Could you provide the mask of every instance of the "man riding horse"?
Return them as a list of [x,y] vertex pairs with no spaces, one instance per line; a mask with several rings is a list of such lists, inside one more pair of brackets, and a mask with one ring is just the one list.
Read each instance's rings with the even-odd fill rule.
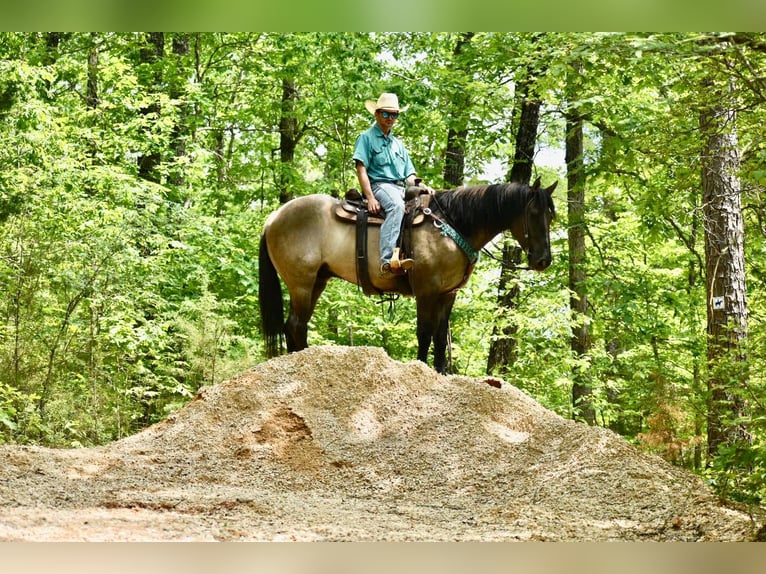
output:
[[[401,225],[405,184],[415,184],[415,169],[402,143],[392,135],[391,130],[401,111],[396,94],[383,93],[376,102],[368,101],[365,106],[375,117],[375,124],[358,138],[354,154],[359,182],[372,213],[386,212],[384,225],[370,227],[365,249],[371,254],[380,243],[380,274],[377,261],[368,261],[363,270],[373,289],[382,293],[397,293],[416,298],[417,318],[418,359],[425,362],[433,342],[434,369],[446,373],[450,315],[457,292],[468,280],[480,250],[499,233],[509,230],[525,252],[530,269],[541,271],[551,265],[550,225],[556,214],[552,195],[557,183],[542,189],[539,178],[532,185],[513,183],[478,185],[443,191],[433,195],[420,225],[412,227],[407,252],[417,254],[413,259],[401,261],[395,249]],[[288,351],[299,351],[308,347],[308,326],[318,300],[330,280],[335,277],[361,286],[356,225],[337,215],[341,201],[326,194],[314,194],[293,199],[271,214],[265,222],[260,245],[259,264],[259,298],[262,328],[267,357],[277,355],[286,343]],[[289,292],[289,315],[285,321],[280,277]],[[429,193],[434,193],[429,186],[421,186]]]
[[[365,102],[365,108],[375,116],[375,123],[357,138],[353,156],[359,183],[370,213],[377,214],[382,210],[385,214],[385,220],[380,229],[380,275],[403,274],[413,266],[413,259],[400,259],[396,246],[404,213],[404,194],[406,186],[416,186],[415,168],[403,143],[393,135],[392,128],[400,115],[407,107],[400,109],[397,95],[392,93],[382,93],[377,101],[369,100]],[[429,193],[433,193],[433,189],[421,182],[419,186]]]

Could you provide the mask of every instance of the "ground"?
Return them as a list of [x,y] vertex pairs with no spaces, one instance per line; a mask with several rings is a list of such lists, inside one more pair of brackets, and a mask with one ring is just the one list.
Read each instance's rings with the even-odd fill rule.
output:
[[698,477],[639,450],[614,433],[560,418],[508,383],[490,379],[438,375],[423,363],[393,361],[379,348],[317,347],[268,361],[220,385],[204,388],[190,404],[164,421],[130,437],[99,448],[66,450],[13,446],[0,446],[0,540],[67,541],[294,541],[511,541],[515,540],[588,541],[622,540],[743,541],[752,539],[758,526],[746,513],[724,506]]

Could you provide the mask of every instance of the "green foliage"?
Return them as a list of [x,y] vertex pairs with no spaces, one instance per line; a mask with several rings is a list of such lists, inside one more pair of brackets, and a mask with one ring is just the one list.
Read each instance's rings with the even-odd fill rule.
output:
[[[145,33],[2,34],[0,43],[0,441],[65,446],[103,444],[158,421],[190,399],[202,385],[215,384],[263,358],[257,302],[257,252],[263,221],[278,204],[283,183],[291,196],[313,193],[338,194],[357,185],[350,157],[356,136],[372,122],[362,103],[384,90],[396,90],[407,109],[396,129],[407,142],[419,173],[434,187],[442,187],[448,129],[466,129],[466,181],[483,181],[488,163],[508,165],[518,123],[516,84],[535,77],[531,95],[542,101],[539,143],[561,149],[566,106],[585,117],[587,318],[571,316],[569,307],[565,185],[555,195],[560,214],[553,228],[554,263],[545,274],[519,271],[515,307],[498,310],[499,264],[484,257],[456,301],[452,317],[452,365],[456,373],[483,376],[493,333],[515,328],[516,357],[501,376],[564,416],[572,417],[571,389],[574,378],[592,388],[598,423],[610,427],[647,450],[689,467],[701,467],[707,405],[706,316],[701,210],[699,109],[717,103],[704,82],[734,82],[742,165],[749,312],[748,387],[743,390],[752,442],[723,448],[707,474],[723,494],[761,503],[764,489],[764,400],[766,241],[764,97],[758,72],[765,65],[762,34],[428,33],[163,34],[164,52],[150,57]],[[374,345],[405,362],[416,356],[414,300],[402,298],[392,304],[362,295],[355,286],[331,280],[310,326],[310,344]],[[586,320],[592,344],[586,357],[575,357],[569,341],[575,322]],[[280,156],[280,121],[294,125],[294,158],[286,163]],[[566,177],[562,166],[536,168],[545,181]],[[297,97],[287,105],[281,100],[285,81],[295,87]]]
[[762,440],[763,424],[763,418],[756,421],[748,421],[756,424],[760,431],[759,437],[754,443],[742,442],[732,445],[721,446],[710,468],[705,471],[710,483],[716,490],[722,498],[731,499],[753,506],[763,506],[766,501],[766,443]]

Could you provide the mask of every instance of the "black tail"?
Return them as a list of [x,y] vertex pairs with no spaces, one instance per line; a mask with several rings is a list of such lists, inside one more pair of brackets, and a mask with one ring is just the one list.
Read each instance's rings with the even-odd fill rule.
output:
[[284,347],[284,316],[281,285],[277,272],[269,256],[265,233],[261,238],[259,256],[259,299],[261,318],[261,330],[264,338],[266,355],[270,358],[281,354]]

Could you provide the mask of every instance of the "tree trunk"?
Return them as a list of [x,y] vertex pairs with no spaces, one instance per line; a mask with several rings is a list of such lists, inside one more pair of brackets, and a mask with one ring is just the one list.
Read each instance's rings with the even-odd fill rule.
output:
[[[140,63],[149,67],[151,71],[148,78],[144,78],[144,83],[151,93],[156,90],[161,81],[162,75],[157,63],[164,55],[164,32],[154,32],[146,35],[146,43],[139,52]],[[140,177],[155,183],[160,183],[160,175],[157,170],[161,160],[160,150],[154,146],[150,146],[156,149],[151,149],[145,154],[138,157],[138,172]],[[156,115],[160,113],[159,103],[153,103],[140,111],[144,115]]]
[[518,342],[516,338],[518,326],[513,318],[508,316],[516,307],[519,291],[520,293],[517,268],[521,262],[522,250],[513,239],[505,237],[503,248],[503,264],[498,288],[497,315],[501,324],[494,324],[487,365],[487,374],[496,374],[506,375],[515,363],[518,357]]
[[524,82],[517,87],[521,92],[521,111],[517,133],[514,160],[508,177],[508,181],[528,184],[531,180],[538,126],[541,103],[538,97],[530,97],[528,83]]
[[[177,164],[171,168],[169,174],[169,183],[179,188],[183,186],[185,182],[184,170],[179,162],[187,155],[186,143],[189,135],[189,118],[190,114],[189,105],[185,101],[187,78],[187,67],[185,62],[190,50],[189,34],[184,33],[176,33],[172,39],[172,52],[175,63],[175,72],[169,80],[169,95],[172,101],[177,102],[178,109],[177,120],[173,130],[170,146]],[[180,203],[182,199],[180,188],[176,193],[176,200]]]
[[98,33],[91,33],[91,42],[88,55],[87,78],[87,85],[86,104],[88,109],[93,110],[97,108],[99,101],[98,81],[99,63],[98,38]]
[[[741,393],[747,382],[745,343],[747,336],[747,306],[744,259],[744,227],[742,211],[740,183],[738,177],[739,164],[738,143],[735,125],[736,113],[717,103],[711,109],[703,109],[700,114],[700,126],[703,139],[702,174],[706,272],[707,316],[708,410],[707,423],[708,457],[714,456],[720,445],[747,438],[746,428],[740,423],[734,422],[743,414],[744,404]],[[724,101],[727,94],[723,93],[719,101]]]
[[[98,122],[96,113],[99,103],[99,56],[98,33],[93,32],[90,36],[90,44],[88,53],[87,68],[86,108],[93,113],[89,114],[88,123],[92,127]],[[93,166],[97,163],[99,143],[95,137],[88,137],[87,157]],[[85,193],[93,197],[97,192],[92,183],[88,182],[85,185]],[[93,134],[99,131],[94,129]]]
[[[460,88],[451,96],[451,112],[449,116],[449,121],[443,178],[448,187],[458,187],[463,184],[465,171],[465,155],[468,132],[468,112],[470,104],[470,97],[465,89]],[[469,72],[465,71],[464,50],[470,43],[474,35],[471,31],[460,35],[453,52],[453,67],[461,79],[469,76]]]
[[[448,127],[443,178],[447,187],[456,188],[463,185],[465,176],[465,158],[467,141],[469,132],[468,127],[471,100],[469,92],[464,88],[465,80],[470,78],[470,72],[467,68],[466,62],[467,56],[466,51],[470,46],[471,41],[475,34],[474,32],[465,32],[460,35],[454,48],[451,67],[458,86],[450,95],[450,112],[448,116]],[[454,373],[453,363],[451,325],[448,329],[445,369],[447,373]]]
[[[518,342],[516,338],[518,327],[514,320],[507,316],[516,307],[519,291],[518,268],[522,261],[522,249],[510,238],[506,236],[503,247],[503,265],[498,290],[498,315],[502,317],[500,325],[495,324],[488,357],[487,373],[507,373],[516,360],[518,352]],[[518,87],[518,106],[520,110],[519,124],[516,134],[514,159],[509,174],[509,181],[530,184],[541,103],[537,97],[530,97],[530,87],[535,78],[530,75]]]
[[[574,356],[578,359],[587,355],[591,344],[588,325],[588,302],[586,288],[587,277],[584,265],[586,256],[584,218],[585,186],[585,177],[583,151],[583,120],[579,113],[569,108],[566,113],[566,129],[565,158],[567,167],[568,203],[569,288],[570,292],[570,308],[572,316],[572,333],[570,344]],[[592,402],[592,388],[588,379],[588,374],[579,367],[575,367],[572,374],[573,380],[572,398],[574,418],[595,425],[595,413]],[[570,94],[575,93],[570,87]],[[572,72],[577,73],[577,67]]]
[[280,127],[280,172],[279,177],[280,203],[285,203],[294,197],[293,187],[295,166],[294,161],[295,152],[300,136],[298,120],[296,116],[296,104],[298,97],[298,91],[293,78],[287,77],[282,80],[282,93]]
[[49,32],[44,34],[45,47],[42,58],[43,65],[49,66],[53,64],[58,60],[60,47],[63,39],[63,34],[60,32]]
[[[516,129],[516,135],[514,159],[508,174],[508,181],[529,184],[532,178],[532,173],[539,121],[541,101],[534,91],[534,85],[538,76],[542,73],[546,66],[535,62],[534,67],[531,63],[525,71],[523,78],[518,82],[516,87],[520,111],[518,125]],[[532,34],[531,42],[534,46],[543,38],[545,34]]]

